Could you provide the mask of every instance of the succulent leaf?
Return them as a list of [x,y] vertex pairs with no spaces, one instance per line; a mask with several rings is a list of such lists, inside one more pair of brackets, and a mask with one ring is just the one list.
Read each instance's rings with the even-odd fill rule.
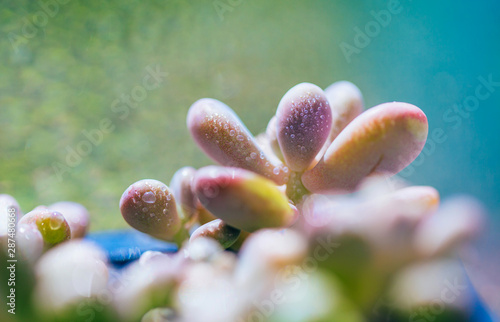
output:
[[286,197],[273,182],[266,178],[249,171],[237,168],[230,168],[215,166],[208,166],[197,171],[193,185],[193,189],[204,207],[229,225],[249,232],[268,227],[280,227],[289,224],[294,216],[294,211],[290,206]]
[[332,126],[328,142],[332,142],[345,127],[363,111],[363,98],[360,89],[349,81],[339,81],[332,84],[325,89],[325,94],[330,104],[332,111]]
[[266,132],[265,133],[269,143],[269,145],[273,153],[282,161],[284,161],[284,158],[280,148],[277,136],[277,119],[276,115],[271,118],[266,128]]
[[188,221],[196,215],[197,211],[197,206],[198,200],[196,196],[192,191],[192,187],[191,187],[194,176],[196,172],[195,168],[186,166],[179,169],[173,176],[170,183],[170,188],[174,197],[176,201],[180,206],[184,217],[184,221]]
[[145,179],[134,183],[126,189],[121,198],[120,203],[120,209],[123,217],[128,224],[139,231],[146,233],[154,237],[165,240],[172,240],[181,227],[181,222],[177,212],[175,199],[172,193],[166,185],[160,181],[149,179]]
[[379,105],[368,110],[351,122],[338,136],[328,148],[324,156],[314,168],[305,172],[302,176],[302,182],[307,189],[315,193],[343,193],[353,191],[366,176],[373,174],[379,174],[392,175],[397,173],[407,166],[418,156],[424,145],[427,137],[428,129],[427,119],[424,113],[417,107],[406,103],[394,102]]
[[252,171],[270,179],[281,185],[286,182],[288,175],[288,168],[280,164],[275,164],[259,147],[252,135],[234,112],[226,105],[218,100],[205,98],[197,101],[190,108],[187,118],[187,125],[195,141],[202,150],[215,161],[224,166],[237,167]]
[[36,226],[42,236],[46,246],[50,247],[57,244],[70,239],[71,237],[71,232],[70,227],[64,216],[59,212],[50,210],[50,209],[44,206],[39,206],[22,217],[19,221],[20,226],[25,224]]
[[425,221],[420,225],[415,235],[414,240],[415,247],[418,253],[424,257],[436,257],[444,254],[457,247],[457,246],[478,236],[483,229],[485,223],[484,221],[486,212],[483,205],[473,198],[464,196],[456,196],[445,201],[437,212],[432,216],[427,217]]
[[308,83],[302,83],[293,87],[284,95],[279,104],[276,115],[276,134],[278,142],[286,164],[292,171],[301,171],[305,170],[310,166],[328,138],[331,129],[332,121],[332,112],[326,96],[322,90],[318,86]]
[[190,242],[198,238],[202,237],[206,237],[213,238],[221,244],[223,248],[228,248],[233,245],[238,238],[240,234],[240,230],[230,226],[220,219],[216,219],[199,227],[199,228],[194,231],[190,238]]

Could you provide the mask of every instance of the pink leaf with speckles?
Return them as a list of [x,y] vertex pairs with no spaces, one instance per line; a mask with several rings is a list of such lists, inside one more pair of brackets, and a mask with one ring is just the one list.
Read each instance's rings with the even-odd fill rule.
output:
[[174,236],[179,230],[181,226],[181,222],[178,216],[175,199],[167,186],[158,180],[146,179],[137,182],[128,187],[123,194],[120,200],[120,210],[124,219],[129,225],[138,230],[160,239],[167,240],[172,240]]
[[329,135],[331,129],[332,119],[332,112],[328,101],[323,91],[318,86],[308,83],[302,83],[293,87],[285,94],[280,102],[277,110],[276,133],[280,148],[286,163],[291,170],[296,171],[302,171],[308,168],[314,160],[316,156],[323,146]]
[[202,150],[215,161],[225,166],[237,167],[249,170],[271,179],[280,185],[286,182],[288,175],[288,169],[281,164],[274,164],[270,158],[259,148],[252,135],[234,112],[226,105],[218,100],[205,98],[199,100],[192,105],[188,113],[187,120],[187,125],[189,130],[195,141]]
[[319,163],[312,169],[303,173],[302,182],[309,191],[316,193],[343,193],[353,191],[366,176],[373,174],[384,174],[391,175],[400,171],[412,162],[421,151],[426,141],[428,130],[427,117],[418,107],[406,103],[394,102],[379,105],[368,110],[352,121],[338,136],[332,143]]

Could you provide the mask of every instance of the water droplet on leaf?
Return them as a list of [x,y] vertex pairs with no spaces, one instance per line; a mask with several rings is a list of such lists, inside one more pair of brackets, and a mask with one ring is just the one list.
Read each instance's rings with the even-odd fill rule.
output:
[[142,200],[147,203],[154,203],[156,201],[156,197],[154,193],[150,191],[147,192],[142,195]]

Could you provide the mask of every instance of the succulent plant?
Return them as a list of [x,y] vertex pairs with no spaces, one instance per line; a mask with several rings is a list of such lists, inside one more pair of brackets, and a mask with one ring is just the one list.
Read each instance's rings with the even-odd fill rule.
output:
[[68,223],[62,214],[56,211],[53,211],[44,206],[39,206],[22,217],[19,221],[19,225],[31,225],[37,228],[40,232],[45,243],[46,247],[51,247],[57,244],[70,239],[71,237],[71,231]]
[[[485,210],[474,200],[464,196],[448,200],[440,207],[439,193],[430,186],[412,186],[394,176],[418,156],[425,143],[428,130],[426,115],[415,105],[397,102],[380,104],[363,112],[362,92],[353,84],[342,80],[324,89],[309,83],[298,84],[285,93],[264,132],[254,137],[232,109],[218,100],[205,98],[194,102],[187,115],[187,127],[199,147],[218,164],[195,169],[185,165],[174,174],[169,185],[153,179],[140,180],[129,186],[121,196],[119,208],[124,220],[132,227],[155,238],[176,243],[179,250],[172,255],[149,251],[120,271],[112,267],[100,249],[82,239],[88,228],[88,213],[82,205],[66,202],[36,208],[19,220],[17,236],[21,253],[37,277],[34,294],[37,310],[46,319],[76,320],[82,318],[82,307],[92,318],[128,321],[256,321],[390,321],[411,320],[432,307],[436,289],[426,284],[427,294],[421,287],[432,273],[434,284],[444,277],[442,270],[458,272],[453,256],[455,249],[480,233]],[[436,321],[465,320],[470,312],[471,299],[464,294],[454,303],[440,303],[439,313],[432,316]],[[6,217],[5,207],[18,206],[11,196],[0,195],[0,215]],[[380,303],[389,299],[391,304],[379,310]]]

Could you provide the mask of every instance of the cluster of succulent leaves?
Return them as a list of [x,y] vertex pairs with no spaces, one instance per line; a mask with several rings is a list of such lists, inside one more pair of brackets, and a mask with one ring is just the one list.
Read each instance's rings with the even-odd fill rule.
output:
[[[238,235],[234,229],[249,233],[265,228],[288,227],[301,216],[302,201],[310,194],[343,194],[353,192],[367,176],[381,175],[390,176],[400,171],[416,158],[425,144],[428,128],[426,116],[417,106],[397,102],[382,104],[362,113],[363,103],[359,89],[349,82],[337,82],[324,91],[316,85],[305,83],[298,84],[289,90],[280,101],[276,114],[269,123],[266,132],[255,139],[232,109],[218,100],[205,98],[194,103],[188,112],[187,125],[193,138],[202,150],[221,166],[208,166],[198,170],[188,167],[182,168],[175,174],[169,187],[161,182],[150,180],[142,180],[131,185],[123,194],[120,203],[121,214],[132,227],[158,238],[177,241],[181,245],[183,237],[197,224],[206,224],[205,218],[223,220],[197,229],[193,236],[217,235],[226,246],[232,237],[235,242]],[[221,231],[227,231],[229,235],[225,236]]]
[[[459,243],[477,233],[480,226],[480,211],[474,201],[459,199],[448,208],[456,209],[458,204],[463,205],[461,215],[455,215],[458,224],[447,230],[436,232],[435,217],[442,218],[439,226],[451,220],[449,209],[427,221],[429,214],[435,214],[440,196],[432,187],[407,187],[399,181],[390,178],[411,163],[421,151],[427,138],[428,126],[425,114],[417,106],[399,102],[385,103],[363,111],[363,100],[359,89],[350,82],[342,81],[333,84],[324,91],[314,84],[302,83],[291,88],[283,97],[265,132],[254,137],[232,109],[216,99],[202,98],[191,106],[187,116],[187,126],[197,145],[216,163],[197,170],[191,167],[181,168],[175,173],[169,186],[156,180],[141,180],[131,185],[122,195],[119,208],[125,220],[133,227],[152,236],[182,245],[188,236],[190,244],[206,237],[217,240],[221,247],[239,251],[243,244],[242,262],[251,248],[251,235],[263,236],[268,230],[296,232],[303,237],[311,252],[317,246],[333,239],[341,244],[342,251],[328,259],[326,266],[343,285],[343,294],[364,312],[383,291],[396,271],[410,263],[438,258],[447,253]],[[369,198],[359,194],[371,179],[380,191]],[[281,250],[270,237],[268,256],[279,256]],[[361,225],[343,223],[339,216],[349,216],[365,223]],[[266,252],[254,254],[254,261],[267,261]],[[290,243],[291,253],[300,257],[301,247]],[[283,263],[294,264],[295,257],[290,255]],[[408,234],[405,241],[398,240],[399,234]],[[401,186],[384,189],[387,184]],[[344,202],[346,195],[355,201]]]
[[[19,218],[15,235],[21,258],[20,273],[26,282],[25,297],[24,316],[42,320],[205,321],[355,321],[374,320],[395,321],[430,317],[434,321],[466,321],[471,304],[468,291],[456,295],[455,300],[435,309],[435,286],[444,280],[465,278],[453,257],[454,249],[480,232],[482,208],[476,201],[463,197],[450,200],[439,207],[439,194],[433,187],[412,186],[392,176],[412,162],[424,147],[428,129],[426,115],[416,106],[400,102],[385,103],[363,111],[363,101],[359,88],[342,80],[324,90],[310,83],[297,84],[284,95],[265,132],[254,138],[238,117],[226,104],[214,99],[201,99],[192,105],[187,116],[187,127],[199,147],[218,164],[197,169],[187,166],[177,170],[168,186],[154,179],[139,180],[126,189],[119,202],[120,213],[130,226],[156,238],[176,243],[180,250],[172,255],[149,251],[121,271],[110,265],[102,249],[82,239],[88,228],[88,213],[83,206],[68,201],[39,207]],[[0,194],[0,215],[6,221],[11,207],[19,217],[22,212],[14,198]],[[4,249],[10,235],[7,226],[0,225],[0,240]]]

